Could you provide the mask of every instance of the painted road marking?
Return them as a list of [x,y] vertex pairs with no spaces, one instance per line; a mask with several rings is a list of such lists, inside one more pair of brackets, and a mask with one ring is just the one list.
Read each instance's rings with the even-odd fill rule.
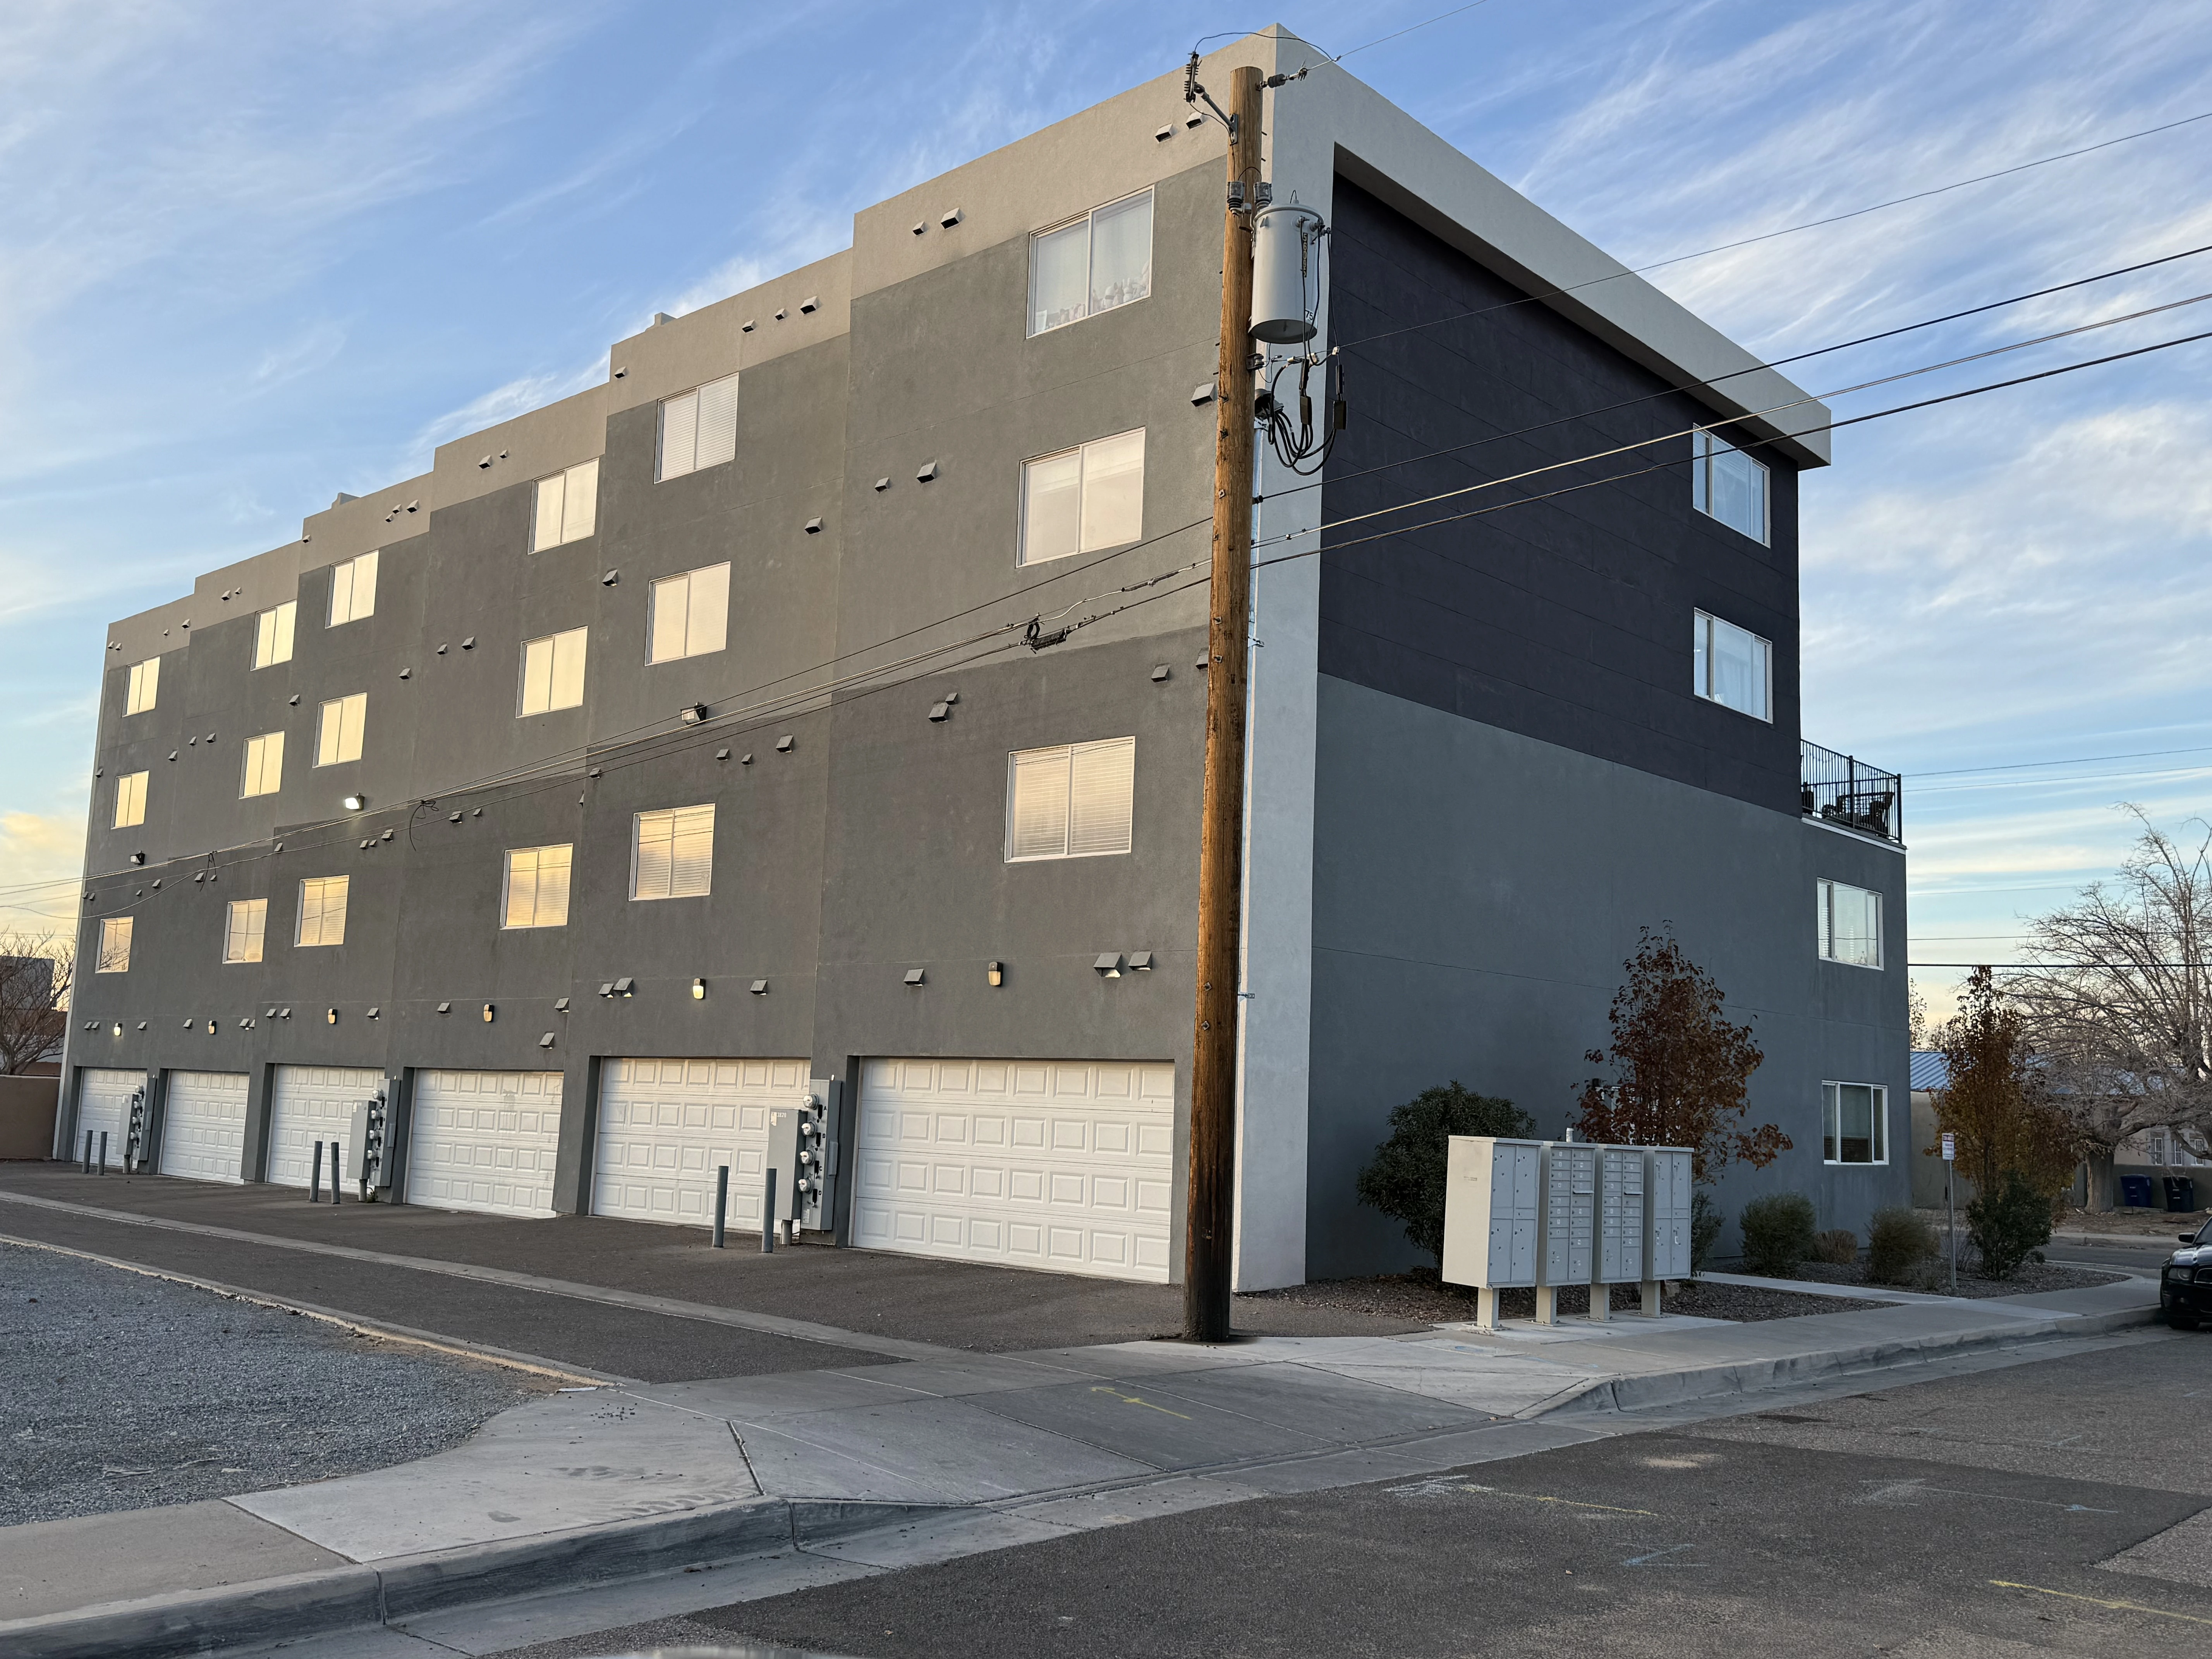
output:
[[2057,1590],[2012,1581],[1988,1580],[1995,1587],[2015,1589],[2059,1598],[2081,1601],[2109,1609],[2135,1611],[2186,1622],[2212,1626],[2212,1620],[2157,1608],[2129,1601],[2100,1598]]
[[1497,1496],[1615,1514],[1658,1518],[1657,1512],[1547,1495],[1525,1493],[1440,1477],[1385,1489],[1393,1495],[1431,1496],[1470,1493]]

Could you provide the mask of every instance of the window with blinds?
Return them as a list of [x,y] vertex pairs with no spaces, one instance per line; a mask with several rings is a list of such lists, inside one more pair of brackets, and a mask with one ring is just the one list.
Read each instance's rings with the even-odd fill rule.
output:
[[297,601],[289,601],[258,615],[253,667],[254,671],[289,661],[293,657]]
[[579,706],[582,703],[587,635],[586,629],[578,629],[526,642],[523,647],[518,711],[520,718]]
[[596,458],[538,481],[535,491],[532,546],[532,553],[593,535],[596,528],[596,501],[599,460]]
[[1823,878],[1816,883],[1816,894],[1819,954],[1822,959],[1874,969],[1882,966],[1881,894]]
[[263,961],[267,904],[265,897],[229,902],[227,908],[223,961],[228,963],[258,963]]
[[[285,733],[280,731],[249,738],[245,745],[240,794],[242,799],[275,793],[281,787]],[[358,757],[358,743],[356,738],[355,758]]]
[[112,826],[118,829],[142,825],[144,819],[146,795],[149,775],[146,770],[119,776],[117,780]]
[[721,651],[726,647],[731,566],[725,562],[654,582],[650,590],[648,662],[658,663]]
[[314,764],[319,768],[361,759],[365,719],[366,693],[357,693],[323,702],[319,707],[317,756]]
[[1131,543],[1141,538],[1146,433],[1139,428],[1026,462],[1023,470],[1023,522],[1018,562],[1026,565]]
[[1032,337],[1148,296],[1152,275],[1153,196],[1149,189],[1031,236],[1028,331]]
[[336,627],[374,614],[379,553],[372,551],[333,566],[328,626]]
[[123,915],[105,918],[101,921],[94,969],[99,973],[117,973],[128,971],[135,917]]
[[1134,738],[1125,738],[1017,752],[1009,758],[1006,860],[1011,862],[1129,853],[1132,844]]
[[710,891],[715,807],[712,804],[636,814],[634,830],[632,899],[640,900],[705,896]]
[[158,656],[132,665],[129,671],[126,694],[125,715],[152,710],[156,706],[160,660]]
[[566,926],[569,901],[572,844],[510,850],[507,854],[502,927],[512,929]]
[[303,879],[300,884],[300,901],[295,943],[299,946],[327,946],[343,944],[346,924],[349,879],[348,876]]
[[658,481],[665,481],[729,461],[734,459],[738,376],[734,374],[661,402]]

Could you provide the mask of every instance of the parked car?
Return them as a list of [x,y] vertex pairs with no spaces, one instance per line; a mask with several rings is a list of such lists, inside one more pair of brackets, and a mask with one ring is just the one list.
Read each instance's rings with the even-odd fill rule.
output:
[[2209,1221],[2194,1232],[2179,1235],[2184,1248],[2172,1253],[2163,1267],[2160,1285],[2160,1308],[2167,1323],[2176,1328],[2195,1328],[2203,1319],[2212,1318],[2212,1221]]

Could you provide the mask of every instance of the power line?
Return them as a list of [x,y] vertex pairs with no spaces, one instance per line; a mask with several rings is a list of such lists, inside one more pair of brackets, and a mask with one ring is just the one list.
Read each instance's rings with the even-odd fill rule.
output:
[[1415,24],[1371,40],[1337,56],[1334,60],[1340,64],[1346,58],[1420,30],[1487,3],[1489,0],[1468,0],[1468,3],[1463,4]]
[[1904,774],[1905,777],[1920,779],[1967,775],[2034,769],[2212,752],[2212,744],[2153,751],[2138,751],[2113,755],[2009,763],[2006,764]]

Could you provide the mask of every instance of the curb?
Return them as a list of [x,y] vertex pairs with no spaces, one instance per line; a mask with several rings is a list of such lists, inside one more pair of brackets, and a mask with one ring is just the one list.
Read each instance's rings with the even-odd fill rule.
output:
[[2157,1322],[2160,1311],[2154,1305],[1963,1334],[1937,1334],[1771,1359],[1752,1360],[1642,1376],[1620,1376],[1595,1382],[1583,1392],[1542,1413],[1547,1418],[1601,1412],[1632,1412],[1707,1401],[1720,1395],[1747,1394],[1814,1380],[1933,1361],[1978,1351],[2000,1350],[2049,1340],[2094,1334]]
[[552,1588],[578,1587],[716,1563],[788,1545],[823,1540],[959,1507],[829,1499],[760,1498],[550,1534],[538,1534],[389,1560],[97,1606],[27,1620],[0,1621],[0,1651],[12,1659],[168,1659],[393,1622],[462,1604],[499,1601]]

